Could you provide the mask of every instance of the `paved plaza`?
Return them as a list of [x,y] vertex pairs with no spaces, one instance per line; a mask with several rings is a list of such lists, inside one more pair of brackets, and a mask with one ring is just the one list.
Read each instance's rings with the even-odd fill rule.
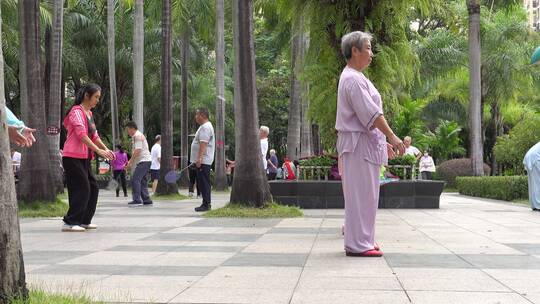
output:
[[[377,240],[385,254],[383,258],[365,258],[345,257],[341,232],[344,210],[305,210],[305,217],[292,219],[204,219],[192,209],[201,203],[195,199],[177,202],[155,201],[155,206],[127,208],[128,199],[114,197],[112,192],[102,191],[94,223],[99,224],[99,230],[81,233],[61,233],[61,219],[21,219],[21,228],[27,281],[31,287],[48,291],[81,295],[109,303],[340,303],[415,303],[419,304],[454,303],[540,303],[540,214],[522,206],[444,193],[441,199],[441,210],[379,210],[377,218]],[[229,194],[214,194],[214,208],[225,204]]]

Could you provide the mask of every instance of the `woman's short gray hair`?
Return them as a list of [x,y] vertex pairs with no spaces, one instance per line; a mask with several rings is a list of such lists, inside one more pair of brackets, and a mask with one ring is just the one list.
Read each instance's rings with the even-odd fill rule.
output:
[[260,127],[260,131],[264,132],[266,135],[269,135],[270,129],[269,131],[269,127],[263,125],[263,126]]
[[352,57],[352,47],[356,47],[357,49],[361,50],[365,41],[372,41],[372,36],[371,34],[359,31],[354,31],[343,36],[341,40],[341,47],[342,53],[347,61],[349,59]]

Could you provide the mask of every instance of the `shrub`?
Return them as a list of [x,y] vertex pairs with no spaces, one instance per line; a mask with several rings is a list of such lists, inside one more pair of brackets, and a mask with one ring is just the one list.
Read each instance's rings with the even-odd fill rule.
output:
[[540,115],[530,114],[520,122],[506,135],[498,137],[494,150],[497,161],[507,167],[506,172],[517,174],[522,174],[524,169],[522,162],[527,151],[540,140]]
[[302,166],[332,166],[336,164],[337,164],[337,159],[329,155],[322,155],[320,156],[316,156],[300,160],[299,162],[301,167]]
[[[447,182],[447,187],[455,187],[455,180],[457,176],[473,176],[472,164],[470,158],[462,158],[458,159],[454,159],[446,161],[440,164],[437,168],[437,177]],[[484,174],[489,175],[491,171],[490,167],[486,164],[484,164]]]
[[485,176],[483,177],[457,177],[456,180],[457,187],[460,194],[495,199],[510,201],[520,199],[528,199],[528,185],[527,176]]
[[[417,158],[411,155],[402,155],[404,156],[399,156],[392,159],[388,161],[389,166],[390,165],[406,165],[411,166],[415,165],[417,162]],[[412,170],[405,170],[402,168],[394,168],[390,167],[389,170],[393,175],[397,175],[400,179],[410,179],[411,171]]]

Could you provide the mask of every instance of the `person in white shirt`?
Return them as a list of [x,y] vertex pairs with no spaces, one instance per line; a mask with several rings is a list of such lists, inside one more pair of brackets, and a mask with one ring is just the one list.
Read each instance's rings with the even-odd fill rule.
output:
[[429,154],[427,150],[425,150],[423,155],[420,159],[420,163],[419,164],[420,168],[419,170],[421,174],[422,180],[432,180],[432,175],[436,170],[436,168],[433,159]]
[[198,108],[196,112],[195,119],[199,126],[191,145],[190,161],[196,167],[197,173],[197,185],[201,192],[203,200],[201,206],[195,208],[195,211],[200,212],[211,210],[211,193],[210,170],[214,161],[215,151],[215,133],[212,124],[209,120],[209,111],[205,108]]
[[11,149],[11,153],[13,168],[13,172],[16,173],[18,172],[20,167],[21,161],[21,153],[13,149]]
[[412,155],[416,157],[416,159],[419,159],[421,156],[422,155],[420,150],[415,147],[411,145],[412,141],[411,137],[410,136],[406,136],[403,140],[403,144],[404,144],[406,149],[405,151],[405,155]]
[[152,205],[153,203],[148,192],[148,179],[147,175],[151,165],[151,156],[146,138],[139,130],[135,122],[131,121],[126,124],[126,128],[127,132],[132,139],[132,156],[127,165],[126,168],[130,168],[134,165],[136,166],[132,176],[132,194],[133,200],[127,205]]
[[263,166],[265,174],[267,173],[267,167],[268,165],[266,155],[267,157],[268,147],[268,142],[269,128],[266,126],[261,126],[260,129],[259,134],[260,138],[261,154]]
[[155,193],[156,191],[160,173],[161,150],[161,137],[160,135],[156,135],[155,140],[155,142],[151,149],[151,163],[150,170],[152,182],[152,193]]

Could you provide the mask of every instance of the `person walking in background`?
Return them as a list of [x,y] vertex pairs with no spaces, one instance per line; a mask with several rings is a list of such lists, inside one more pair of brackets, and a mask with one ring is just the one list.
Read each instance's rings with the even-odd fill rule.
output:
[[154,194],[156,191],[160,173],[161,151],[161,137],[160,135],[156,135],[154,142],[154,144],[151,149],[151,165],[150,170],[152,182],[152,193]]
[[201,192],[203,200],[202,205],[194,209],[198,212],[207,211],[211,209],[211,194],[210,171],[211,166],[214,161],[215,147],[215,135],[213,127],[209,119],[209,111],[205,108],[199,108],[196,112],[195,119],[199,126],[191,145],[190,159],[196,168],[197,170],[197,184]]
[[63,122],[64,126],[67,130],[67,137],[64,144],[62,161],[66,176],[66,182],[68,190],[69,209],[63,220],[64,224],[62,230],[66,232],[81,232],[87,229],[96,229],[97,225],[91,223],[96,209],[99,191],[98,185],[90,167],[95,153],[108,160],[114,160],[115,156],[113,152],[108,149],[101,140],[96,129],[91,110],[100,102],[101,88],[95,84],[88,84],[81,87],[77,93],[75,103],[67,113]]
[[263,166],[265,174],[267,173],[268,162],[266,157],[268,152],[268,142],[269,128],[266,126],[261,126],[259,132],[260,140],[261,154]]
[[421,151],[417,148],[411,145],[412,143],[412,139],[410,136],[406,136],[405,138],[404,136],[403,142],[405,146],[405,155],[410,155],[414,156],[417,160],[422,156]]
[[135,165],[131,180],[132,186],[132,201],[127,204],[131,206],[138,206],[142,205],[151,206],[153,203],[149,196],[148,187],[148,174],[151,164],[151,157],[146,137],[139,131],[135,122],[131,121],[126,124],[126,130],[130,137],[132,137],[132,156],[126,167],[130,168]]
[[235,164],[235,161],[234,161],[227,159],[226,160],[226,173],[228,186],[231,187],[232,185],[233,176]]
[[196,187],[196,199],[200,198],[200,190],[199,185],[197,182],[197,169],[195,166],[191,166],[188,168],[189,178],[189,192],[188,196],[190,197],[194,197],[194,191]]
[[13,170],[16,176],[20,168],[21,162],[22,156],[21,158],[21,153],[13,149],[11,149],[11,155]]
[[271,180],[275,180],[276,178],[278,167],[278,159],[276,155],[276,151],[273,149],[271,149],[270,152],[270,157],[267,161],[268,165],[268,179]]
[[[372,61],[371,41],[372,35],[359,31],[355,31],[343,36],[341,42],[341,49],[347,63],[341,74],[338,87],[336,123],[335,128],[338,132],[337,146],[338,156],[338,165],[341,177],[345,204],[344,248],[347,256],[378,257],[384,255],[375,242],[375,220],[379,197],[379,177],[381,165],[385,165],[389,156],[394,156],[393,148],[397,148],[401,154],[405,152],[405,146],[388,125],[383,115],[383,109],[381,97],[378,91],[371,82],[362,72]],[[385,142],[387,137],[390,143]]]
[[113,172],[113,177],[118,183],[116,190],[116,197],[119,197],[120,185],[121,184],[124,195],[124,197],[127,197],[126,172],[126,167],[128,163],[128,156],[126,152],[125,152],[120,144],[116,144],[115,159],[111,163],[112,168]]
[[426,150],[425,150],[422,157],[420,158],[419,167],[420,165],[419,172],[420,170],[422,180],[432,180],[432,175],[436,170],[436,168],[433,159],[429,154],[430,153]]

